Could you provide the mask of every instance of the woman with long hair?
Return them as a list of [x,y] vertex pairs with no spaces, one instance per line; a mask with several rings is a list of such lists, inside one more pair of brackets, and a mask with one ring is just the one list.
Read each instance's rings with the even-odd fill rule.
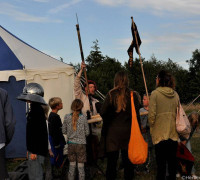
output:
[[78,164],[78,168],[79,178],[80,180],[84,180],[85,178],[84,164],[86,161],[86,138],[89,134],[89,128],[86,116],[84,116],[81,112],[81,111],[83,107],[83,102],[79,99],[75,99],[72,103],[71,107],[72,113],[65,116],[64,119],[62,130],[63,134],[66,134],[68,139],[67,144],[68,142],[68,158],[70,162],[68,177],[69,180],[74,180],[75,178],[75,174],[76,164]]
[[[116,73],[114,80],[114,88],[109,91],[107,95],[101,110],[101,115],[103,119],[102,136],[105,140],[105,150],[107,158],[107,162],[106,179],[108,180],[112,180],[116,179],[116,174],[117,176],[116,169],[120,150],[124,167],[124,179],[133,179],[134,171],[133,164],[129,161],[128,156],[128,147],[131,131],[131,123],[132,119],[131,110],[131,101],[129,85],[129,81],[127,73],[122,71]],[[136,110],[138,120],[139,122],[139,102],[136,93],[134,93],[134,102]]]
[[157,167],[157,175],[156,180],[165,180],[166,172],[166,164],[168,171],[170,180],[176,180],[176,160],[177,142],[179,138],[176,129],[176,117],[177,109],[179,101],[179,97],[177,93],[174,89],[175,89],[175,82],[173,76],[169,73],[163,70],[161,70],[156,78],[156,88],[151,94],[149,106],[149,110],[148,119],[150,126],[150,130],[152,138],[153,143],[155,146],[155,151]]

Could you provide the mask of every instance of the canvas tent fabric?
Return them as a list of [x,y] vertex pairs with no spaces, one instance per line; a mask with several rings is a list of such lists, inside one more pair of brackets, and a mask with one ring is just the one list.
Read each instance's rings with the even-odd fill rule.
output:
[[9,96],[11,103],[13,107],[14,114],[17,122],[14,136],[11,142],[6,149],[6,155],[8,158],[25,157],[26,155],[26,103],[23,102],[16,99],[17,96],[22,93],[22,91],[25,85],[32,82],[39,83],[44,89],[44,98],[46,102],[52,97],[61,97],[63,104],[63,109],[59,113],[59,114],[63,120],[65,114],[70,112],[70,107],[74,97],[73,89],[74,77],[74,68],[34,48],[21,40],[9,32],[4,28],[0,25],[0,87],[8,91]]

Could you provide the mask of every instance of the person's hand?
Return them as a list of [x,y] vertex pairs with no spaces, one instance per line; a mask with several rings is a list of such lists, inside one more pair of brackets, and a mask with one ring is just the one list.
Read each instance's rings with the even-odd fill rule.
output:
[[31,160],[36,160],[37,158],[37,154],[32,154],[31,152],[30,157]]
[[60,148],[60,145],[54,147],[57,149]]
[[81,64],[81,69],[82,71],[85,67],[86,69],[86,65],[83,61]]
[[54,157],[54,155],[51,149],[49,149],[49,153],[50,157]]
[[181,141],[182,144],[186,145],[187,141],[185,140],[186,141]]
[[146,133],[146,128],[141,128],[141,132],[144,133]]

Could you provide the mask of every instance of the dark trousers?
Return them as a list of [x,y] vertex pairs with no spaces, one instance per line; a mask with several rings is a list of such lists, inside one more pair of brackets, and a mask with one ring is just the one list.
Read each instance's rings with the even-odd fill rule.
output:
[[165,180],[166,176],[166,164],[168,165],[169,179],[172,180],[176,180],[176,164],[177,164],[176,160],[177,142],[178,141],[173,141],[170,139],[168,140],[166,140],[162,141],[155,145],[155,151],[157,167],[157,175],[156,179],[159,180]]
[[[107,153],[107,162],[106,179],[109,180],[114,180],[116,179],[117,171],[116,172],[118,157],[119,159],[119,151],[115,151]],[[121,150],[121,155],[124,167],[124,179],[127,180],[132,180],[134,175],[134,166],[130,161],[128,158],[128,150]]]
[[0,180],[4,180],[4,179],[8,178],[8,174],[6,166],[5,153],[5,145],[4,147],[0,149]]

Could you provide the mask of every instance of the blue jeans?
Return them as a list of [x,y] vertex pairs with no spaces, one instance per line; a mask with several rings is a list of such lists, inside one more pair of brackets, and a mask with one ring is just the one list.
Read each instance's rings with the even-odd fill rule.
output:
[[49,134],[49,140],[51,147],[51,149],[54,155],[54,157],[50,157],[51,166],[52,165],[53,165],[60,168],[61,167],[63,166],[64,158],[63,154],[64,144],[63,142],[60,142],[60,146],[59,148],[55,148],[53,142],[52,138]]
[[43,180],[43,174],[44,170],[43,172],[44,161],[45,157],[40,155],[37,155],[37,159],[35,160],[31,160],[30,158],[30,154],[32,153],[28,152],[28,172],[29,180]]
[[4,147],[0,149],[0,179],[3,180],[7,178],[8,178],[8,174],[6,166],[5,153],[5,145]]

